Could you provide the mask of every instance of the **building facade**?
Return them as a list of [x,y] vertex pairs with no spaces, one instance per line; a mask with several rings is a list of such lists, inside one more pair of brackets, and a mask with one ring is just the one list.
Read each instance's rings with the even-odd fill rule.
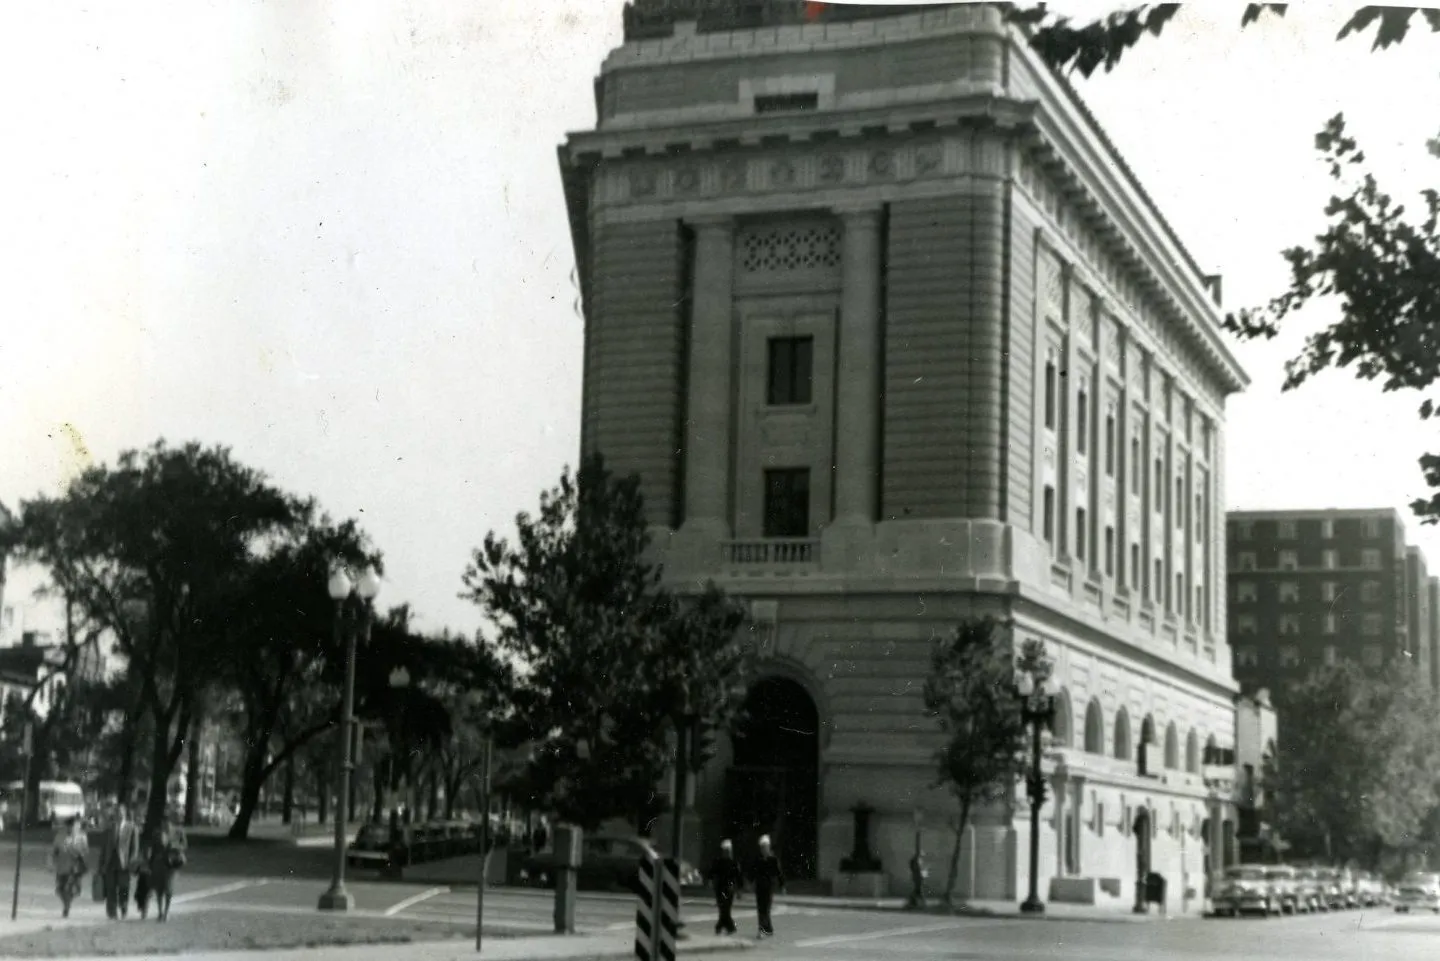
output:
[[[705,859],[724,836],[745,850],[759,833],[773,834],[791,876],[842,889],[871,884],[902,891],[917,833],[930,855],[951,850],[954,800],[934,786],[938,729],[920,699],[933,641],[969,615],[1003,616],[1017,640],[1043,640],[1063,687],[1044,767],[1051,787],[1041,830],[1041,896],[1129,905],[1137,876],[1153,868],[1169,877],[1170,910],[1198,910],[1207,853],[1233,834],[1234,683],[1225,632],[1224,403],[1247,382],[1219,335],[1218,282],[1200,272],[1077,96],[989,5],[826,9],[809,23],[775,5],[641,2],[627,10],[627,41],[607,58],[596,84],[597,128],[571,135],[559,152],[587,318],[581,443],[619,471],[639,474],[665,579],[678,588],[711,580],[747,602],[763,669],[747,701],[751,718],[698,779],[688,850]],[[1028,806],[1020,786],[1011,802],[979,813],[962,841],[962,890],[975,898],[1019,898],[1027,882]]]
[[1430,642],[1430,658],[1432,687],[1440,693],[1440,577],[1432,576],[1427,579],[1426,588],[1428,603],[1428,627]]
[[1297,682],[1318,667],[1350,659],[1376,670],[1399,659],[1414,662],[1427,678],[1433,677],[1428,627],[1416,622],[1429,619],[1425,574],[1423,556],[1408,547],[1402,519],[1393,509],[1270,511],[1231,512],[1227,520],[1229,561],[1229,629],[1234,658],[1234,675],[1245,690],[1279,689]]

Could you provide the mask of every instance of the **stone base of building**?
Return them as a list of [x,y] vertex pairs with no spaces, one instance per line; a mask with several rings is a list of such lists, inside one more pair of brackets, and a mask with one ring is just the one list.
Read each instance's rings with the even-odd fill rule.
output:
[[831,889],[834,896],[848,898],[871,898],[878,899],[888,896],[890,891],[889,876],[882,871],[873,872],[847,872],[839,874],[832,883]]

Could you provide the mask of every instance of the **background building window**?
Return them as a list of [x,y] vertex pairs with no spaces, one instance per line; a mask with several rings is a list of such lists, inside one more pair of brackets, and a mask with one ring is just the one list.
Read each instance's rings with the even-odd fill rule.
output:
[[1141,473],[1142,469],[1141,444],[1138,434],[1131,440],[1131,483],[1132,489],[1131,493],[1138,496],[1140,492],[1142,481]]
[[1333,666],[1338,664],[1338,648],[1333,645],[1328,645],[1324,648],[1323,657],[1323,663],[1327,666]]
[[765,470],[764,537],[805,537],[810,535],[810,472],[808,468],[784,468]]
[[1324,618],[1324,633],[1329,634],[1335,634],[1337,630],[1337,623],[1338,619],[1336,614],[1332,613],[1327,613]]
[[1300,652],[1298,646],[1294,645],[1285,645],[1280,648],[1279,655],[1280,662],[1282,667],[1292,668],[1298,666],[1300,662]]
[[1238,616],[1237,621],[1237,633],[1243,635],[1253,635],[1257,633],[1257,620],[1255,615],[1243,614]]
[[1337,569],[1339,565],[1338,556],[1338,551],[1331,549],[1327,549],[1322,552],[1322,565],[1324,569],[1332,570]]
[[1140,559],[1140,547],[1138,543],[1131,544],[1131,564],[1129,574],[1132,588],[1139,590],[1142,586],[1141,582],[1143,573],[1143,569]]
[[1258,595],[1256,582],[1251,581],[1239,581],[1236,585],[1236,594],[1237,602],[1241,603],[1256,602]]
[[1327,602],[1333,602],[1339,597],[1339,590],[1337,582],[1331,581],[1326,581],[1322,583],[1322,599]]
[[1382,633],[1384,625],[1383,615],[1367,613],[1363,616],[1362,627],[1362,633],[1366,636],[1372,637],[1378,636]]
[[1105,572],[1107,576],[1114,576],[1115,558],[1115,530],[1113,526],[1107,526],[1105,530]]
[[1087,520],[1085,508],[1076,508],[1076,520],[1075,555],[1080,560],[1085,560],[1087,544],[1086,534]]
[[1105,428],[1105,470],[1107,476],[1114,477],[1115,473],[1116,455],[1115,445],[1116,437],[1116,416],[1113,408],[1107,412]]
[[1278,535],[1280,539],[1294,540],[1297,536],[1297,526],[1296,522],[1292,520],[1280,521],[1278,524]]
[[1362,551],[1362,567],[1369,570],[1377,570],[1381,569],[1381,555],[1379,550],[1371,549],[1366,549]]
[[1242,667],[1254,667],[1258,666],[1259,660],[1258,653],[1255,648],[1247,646],[1243,646],[1234,648],[1235,660],[1236,665]]
[[1367,581],[1362,584],[1361,591],[1361,598],[1363,602],[1372,603],[1376,603],[1381,600],[1382,592],[1382,587],[1380,583],[1376,581]]
[[1254,527],[1253,522],[1244,521],[1235,523],[1236,536],[1237,540],[1245,541],[1253,539],[1253,533]]
[[1177,572],[1175,576],[1175,591],[1174,604],[1177,615],[1183,612],[1187,617],[1191,616],[1191,611],[1189,610],[1190,598],[1185,589],[1184,578],[1184,574]]
[[1279,623],[1279,633],[1282,635],[1298,635],[1300,632],[1300,619],[1299,615],[1291,614],[1281,616]]
[[1185,500],[1183,479],[1177,477],[1175,483],[1175,495],[1172,507],[1174,515],[1175,527],[1182,530],[1184,526]]
[[771,338],[768,343],[768,379],[767,402],[771,406],[808,404],[812,402],[813,364],[813,337],[793,337]]
[[1298,560],[1297,553],[1292,550],[1284,550],[1279,552],[1279,561],[1278,565],[1280,570],[1292,571],[1298,569]]
[[1381,666],[1383,659],[1383,652],[1380,646],[1372,644],[1365,646],[1362,650],[1362,663],[1369,668],[1375,668]]
[[1163,513],[1166,494],[1164,476],[1163,459],[1157,456],[1155,460],[1155,468],[1153,494],[1154,498],[1154,508],[1156,513]]
[[1279,583],[1279,598],[1282,603],[1299,603],[1300,595],[1299,583],[1292,581],[1287,581]]
[[1321,535],[1322,539],[1333,539],[1335,535],[1334,519],[1325,519],[1321,521]]
[[1197,544],[1203,542],[1203,531],[1207,529],[1206,517],[1203,502],[1203,496],[1198,493],[1195,497],[1195,515],[1193,523],[1194,538]]
[[1163,565],[1163,561],[1157,557],[1154,562],[1154,578],[1152,582],[1154,589],[1154,600],[1157,604],[1162,602],[1165,588]]
[[1380,535],[1380,523],[1378,519],[1365,519],[1362,523],[1362,537],[1369,539],[1378,538]]
[[1237,566],[1240,571],[1252,571],[1256,570],[1256,555],[1252,552],[1240,552],[1237,557]]

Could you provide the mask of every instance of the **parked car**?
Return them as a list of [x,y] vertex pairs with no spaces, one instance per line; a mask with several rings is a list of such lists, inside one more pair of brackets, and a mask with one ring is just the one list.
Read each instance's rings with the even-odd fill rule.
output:
[[[644,838],[597,834],[583,838],[580,864],[576,872],[578,887],[591,890],[631,890],[639,870],[640,858],[658,854],[649,841]],[[556,884],[558,859],[554,849],[531,853],[522,863],[519,872],[520,883],[531,886],[550,888]],[[680,864],[681,887],[703,886],[702,876],[692,865],[682,860]]]
[[1376,907],[1385,902],[1385,887],[1382,881],[1371,873],[1362,871],[1355,874],[1355,884],[1356,900],[1359,905],[1365,907]]
[[1429,910],[1440,915],[1440,874],[1421,872],[1413,872],[1400,881],[1394,903],[1395,911],[1402,913],[1408,913],[1413,910]]
[[1342,910],[1350,906],[1339,871],[1330,867],[1316,867],[1316,872],[1322,884],[1326,905],[1331,910]]
[[353,867],[361,867],[375,869],[384,868],[389,862],[389,829],[387,825],[375,823],[367,823],[360,826],[353,841],[347,847],[347,864]]
[[1302,886],[1296,876],[1296,868],[1284,865],[1266,866],[1265,877],[1273,892],[1282,913],[1295,914],[1308,910],[1308,903],[1301,896]]
[[1257,912],[1267,915],[1280,913],[1282,908],[1272,883],[1267,877],[1268,867],[1263,865],[1238,865],[1227,868],[1213,902],[1215,914],[1235,917],[1248,912]]
[[1296,884],[1299,891],[1299,896],[1305,905],[1307,911],[1328,911],[1330,906],[1326,882],[1320,869],[1313,867],[1296,868]]

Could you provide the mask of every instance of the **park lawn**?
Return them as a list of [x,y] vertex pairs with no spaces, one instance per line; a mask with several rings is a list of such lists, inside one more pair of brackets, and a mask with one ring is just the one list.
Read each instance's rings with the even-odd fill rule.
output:
[[[197,952],[266,950],[363,944],[397,944],[473,937],[473,926],[395,919],[270,914],[261,916],[208,910],[172,919],[166,923],[132,921],[118,924],[58,924],[39,931],[0,937],[0,957],[45,958],[189,954]],[[486,937],[513,937],[516,933],[486,929]]]

